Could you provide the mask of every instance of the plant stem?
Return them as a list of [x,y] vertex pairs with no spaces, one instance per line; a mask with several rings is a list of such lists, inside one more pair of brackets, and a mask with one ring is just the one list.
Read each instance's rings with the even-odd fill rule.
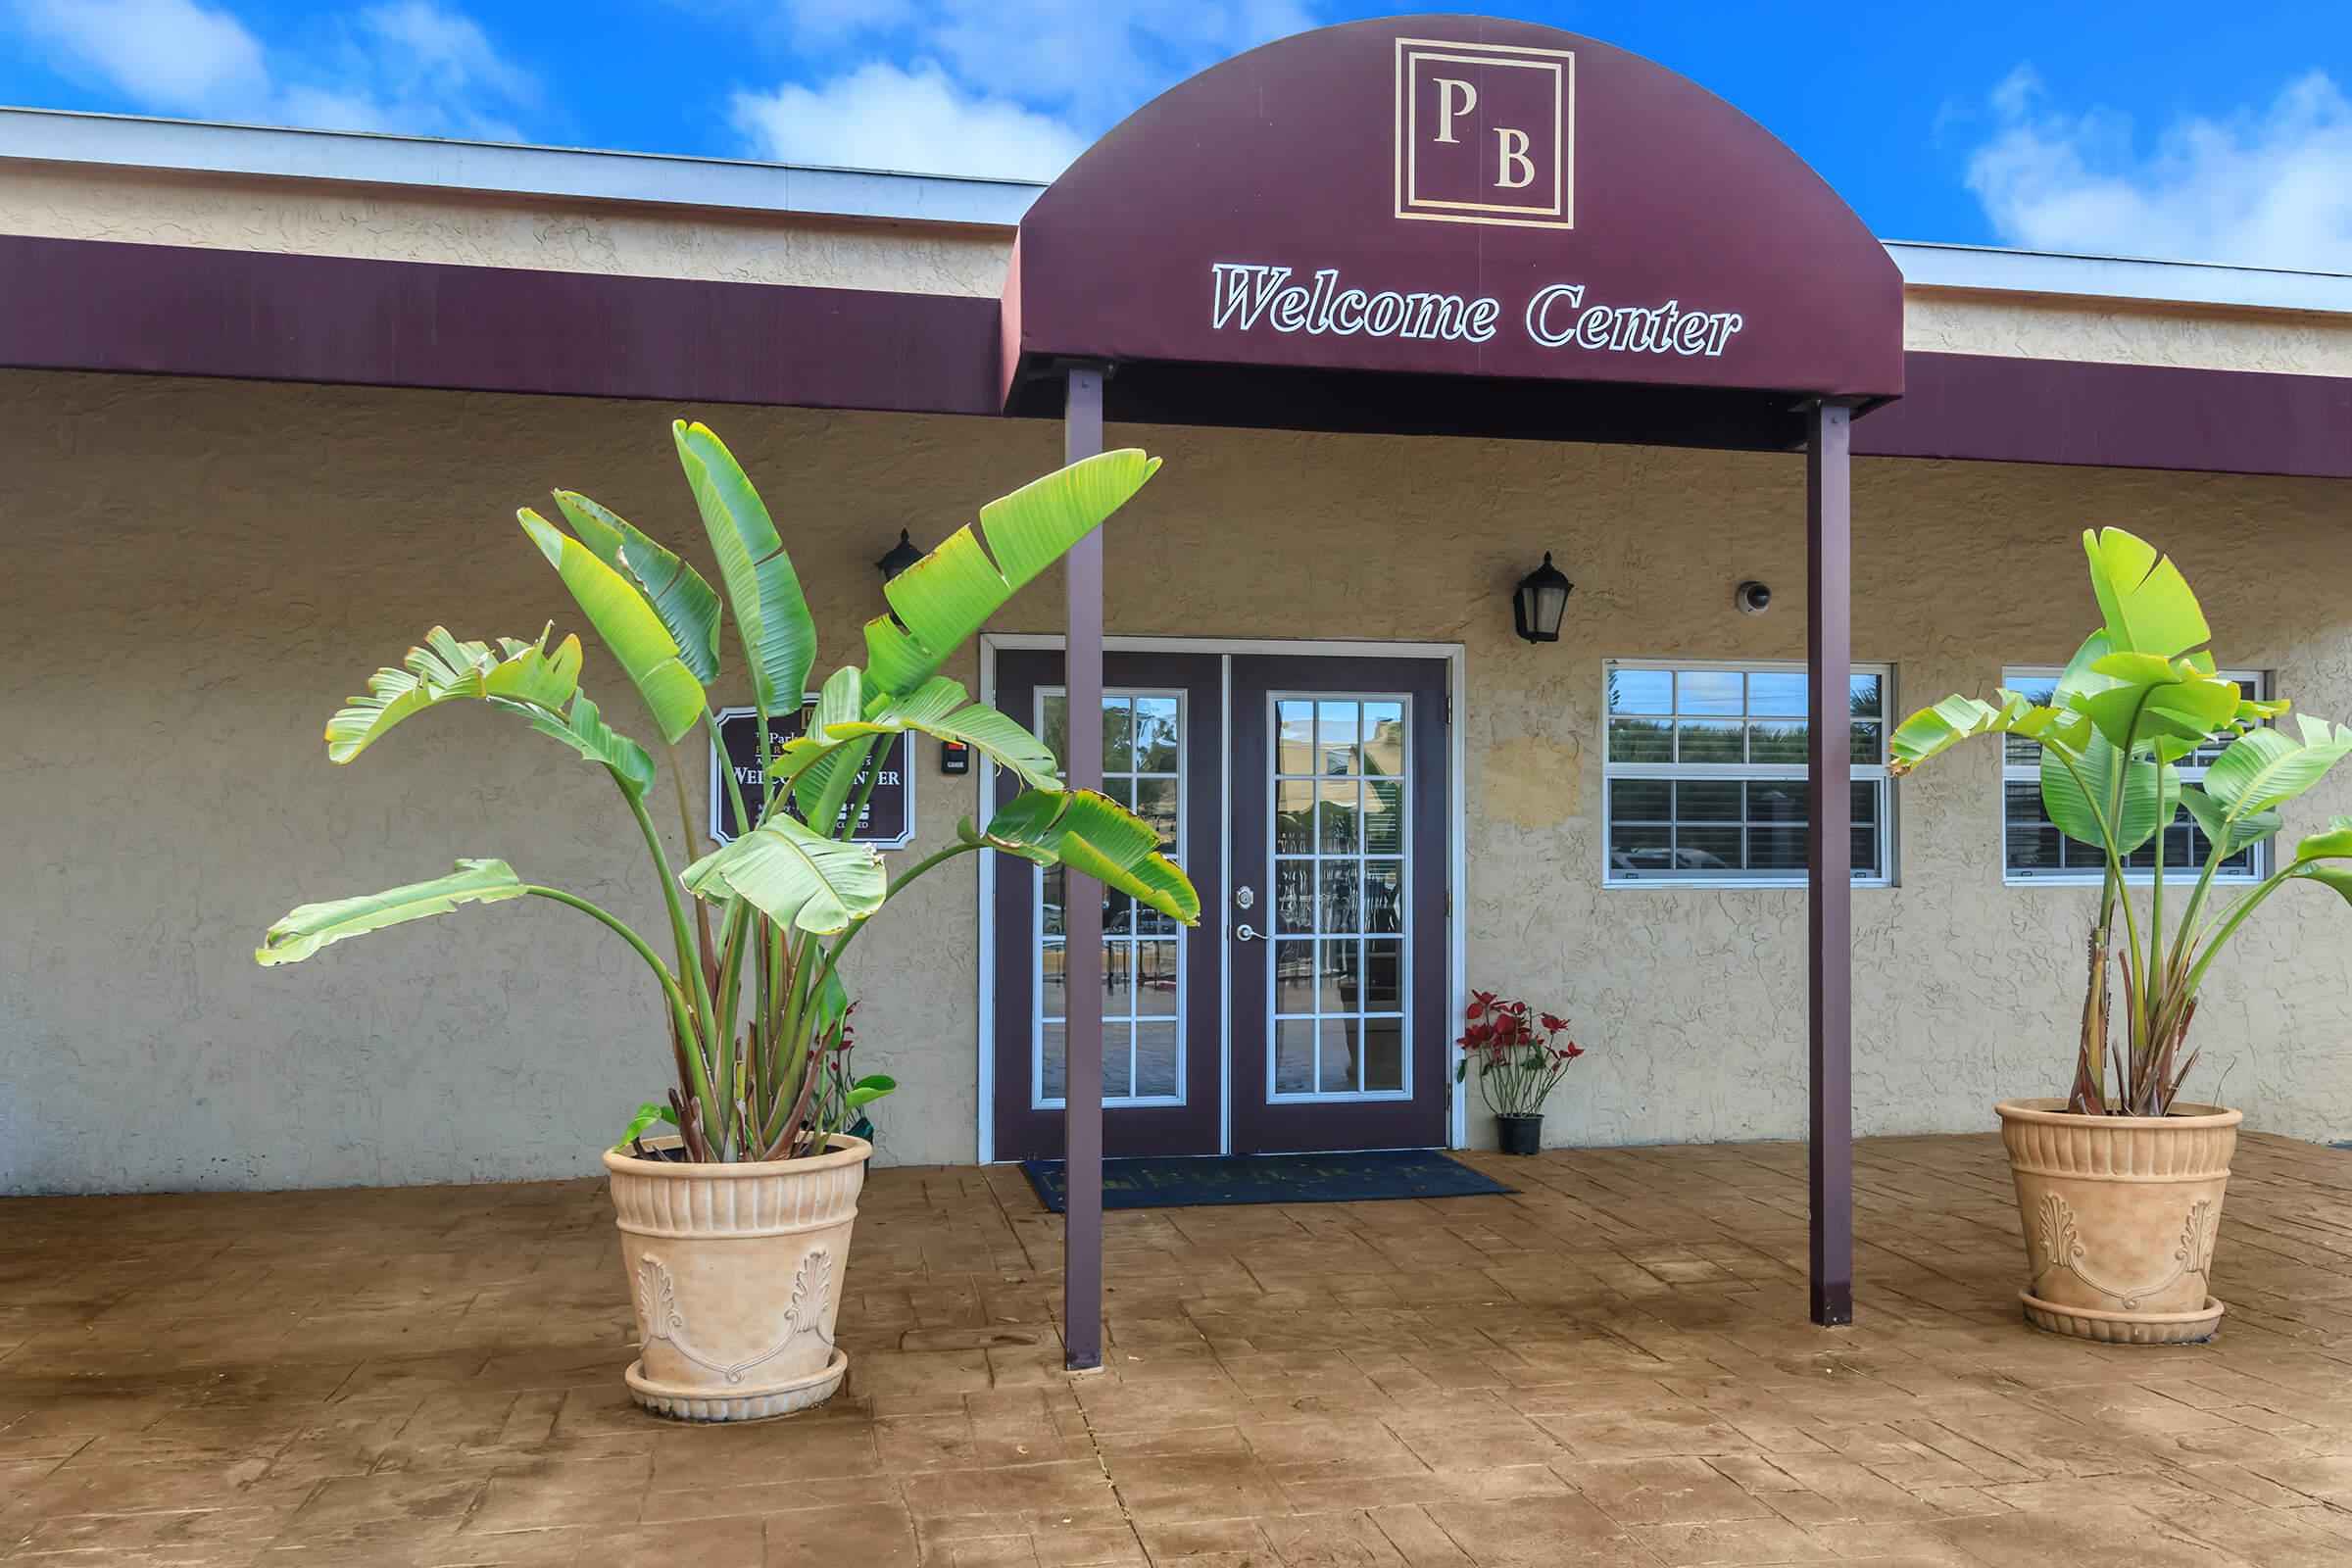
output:
[[[704,1090],[702,1108],[706,1133],[718,1156],[724,1159],[727,1138],[714,1135],[710,1121],[713,1114],[725,1115],[724,1102],[715,1102],[709,1091],[714,1081],[720,1093],[732,1094],[731,1048],[724,1020],[715,1019],[712,999],[697,956],[693,937],[680,902],[681,890],[641,798],[629,794],[629,804],[654,859],[681,966],[693,979],[694,1012],[702,1027],[689,1035],[690,1057],[695,1061],[699,1089]],[[714,1030],[719,1038],[714,1042],[708,1038]],[[713,1043],[719,1048],[715,1054],[709,1054]]]
[[[682,842],[689,862],[700,858],[699,840],[694,828],[681,765],[674,745],[664,740],[664,750],[669,765],[682,832]],[[699,956],[710,984],[715,989],[717,984],[717,956],[707,905],[699,898],[694,901]],[[723,752],[718,761],[724,765]]]

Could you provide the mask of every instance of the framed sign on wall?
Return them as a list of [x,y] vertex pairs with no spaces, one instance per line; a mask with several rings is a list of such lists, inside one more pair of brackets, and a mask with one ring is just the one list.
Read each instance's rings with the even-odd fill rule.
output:
[[[708,823],[711,839],[721,844],[732,842],[742,831],[721,769],[731,770],[748,803],[762,788],[765,767],[789,741],[801,735],[817,694],[810,693],[799,713],[771,716],[764,745],[759,735],[759,715],[753,708],[728,708],[718,712],[717,736],[712,741]],[[905,848],[912,839],[914,823],[912,774],[908,764],[908,734],[894,734],[867,764],[867,773],[879,773],[852,839],[881,849]]]

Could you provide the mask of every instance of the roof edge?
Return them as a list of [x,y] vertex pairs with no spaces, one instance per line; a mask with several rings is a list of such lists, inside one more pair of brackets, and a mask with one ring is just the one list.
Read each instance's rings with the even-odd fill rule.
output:
[[289,128],[0,107],[0,159],[274,178],[315,179],[485,194],[638,203],[814,216],[1013,227],[1043,185],[1023,181],[825,168],[670,155],[585,150],[362,132]]

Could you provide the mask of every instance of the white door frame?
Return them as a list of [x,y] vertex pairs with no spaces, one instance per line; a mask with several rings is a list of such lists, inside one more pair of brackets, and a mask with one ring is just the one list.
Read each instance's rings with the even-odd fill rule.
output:
[[[1445,660],[1451,718],[1446,727],[1449,796],[1447,838],[1448,916],[1446,921],[1448,1018],[1459,1019],[1466,1004],[1466,653],[1461,643],[1106,635],[1104,652],[1186,653],[1220,657],[1223,700],[1217,718],[1231,734],[1232,658],[1250,655]],[[993,916],[998,855],[981,856],[978,890],[979,943],[977,1152],[980,1164],[995,1163],[994,1100],[996,1089],[996,936]],[[999,652],[1018,650],[1061,651],[1065,640],[1058,634],[988,632],[980,636],[980,697],[992,705],[997,701],[997,663]],[[1220,1152],[1231,1152],[1231,965],[1220,964]],[[1448,1148],[1466,1147],[1467,1086],[1455,1080],[1449,1088]],[[1231,766],[1226,765],[1220,787],[1220,835],[1224,842],[1224,863],[1230,867],[1232,844]],[[979,821],[985,823],[997,805],[994,768],[979,761]],[[1220,933],[1230,941],[1230,908],[1219,914]]]

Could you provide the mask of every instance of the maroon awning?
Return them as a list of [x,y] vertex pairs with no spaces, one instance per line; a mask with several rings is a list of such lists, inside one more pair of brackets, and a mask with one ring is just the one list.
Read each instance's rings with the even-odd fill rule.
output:
[[1902,277],[1883,246],[1807,164],[1740,111],[1671,72],[1604,43],[1532,24],[1454,15],[1349,24],[1286,38],[1212,68],[1160,96],[1104,136],[1039,198],[1022,222],[1003,305],[1005,406],[1061,395],[1027,383],[1056,361],[1115,362],[1114,417],[1415,431],[1447,428],[1699,445],[1788,446],[1797,436],[1796,401],[1827,397],[1876,403],[1903,391]]

